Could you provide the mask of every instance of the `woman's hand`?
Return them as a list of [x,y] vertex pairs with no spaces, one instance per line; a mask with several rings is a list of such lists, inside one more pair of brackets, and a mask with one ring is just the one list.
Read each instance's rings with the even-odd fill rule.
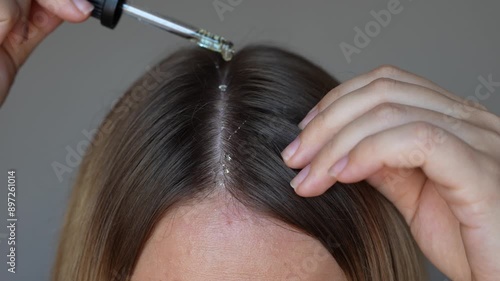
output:
[[[315,196],[323,193],[337,181],[351,183],[366,180],[392,202],[401,213],[409,225],[412,233],[423,252],[440,270],[453,280],[500,280],[500,118],[482,106],[456,96],[427,80],[391,66],[384,66],[346,82],[328,93],[299,125],[303,130],[295,141],[283,151],[283,158],[288,166],[303,169],[291,183],[297,194],[304,196]],[[486,96],[487,88],[478,88],[476,94],[482,97]]]
[[93,8],[91,4],[85,0],[0,0],[0,42],[1,46],[0,51],[0,105],[3,103],[19,69],[36,46],[64,20],[75,22],[81,22],[88,18]]

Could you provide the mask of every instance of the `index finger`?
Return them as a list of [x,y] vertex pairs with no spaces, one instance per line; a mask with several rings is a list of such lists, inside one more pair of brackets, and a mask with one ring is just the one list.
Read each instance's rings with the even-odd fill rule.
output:
[[356,90],[366,86],[376,80],[382,78],[386,78],[417,85],[422,86],[437,92],[455,101],[472,106],[478,109],[487,111],[486,107],[478,103],[472,102],[453,94],[436,84],[424,78],[414,74],[390,65],[383,65],[369,72],[356,77],[345,82],[333,89],[323,97],[323,99],[311,110],[310,115],[306,116],[299,126],[302,129],[320,112],[326,108],[336,100],[345,95]]

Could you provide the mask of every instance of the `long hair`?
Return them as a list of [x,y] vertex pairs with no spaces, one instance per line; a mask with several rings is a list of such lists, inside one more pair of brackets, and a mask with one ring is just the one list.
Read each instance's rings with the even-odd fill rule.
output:
[[279,220],[320,241],[334,258],[349,280],[408,281],[424,280],[424,271],[420,254],[407,225],[393,205],[364,181],[353,184],[337,183],[321,196],[306,198],[297,195],[288,183],[299,172],[285,165],[279,153],[301,132],[297,125],[309,110],[330,90],[338,85],[337,81],[320,68],[298,55],[274,47],[254,46],[240,50],[229,63],[224,61],[215,53],[199,49],[181,49],[153,68],[154,75],[147,74],[134,84],[103,121],[84,158],[72,192],[53,271],[53,281],[122,281],[129,280],[140,253],[157,222],[176,205],[191,200],[202,200],[214,192],[224,192],[255,213]]

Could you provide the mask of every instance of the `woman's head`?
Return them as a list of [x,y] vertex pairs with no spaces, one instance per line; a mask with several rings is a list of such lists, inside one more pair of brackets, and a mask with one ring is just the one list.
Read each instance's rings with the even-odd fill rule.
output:
[[289,183],[299,170],[288,169],[279,153],[301,132],[297,125],[305,115],[337,82],[321,69],[299,56],[272,47],[248,47],[237,53],[231,62],[226,62],[214,53],[199,49],[181,50],[160,63],[152,76],[147,74],[126,93],[104,120],[83,162],[74,188],[54,270],[54,281],[109,280],[226,280],[345,280],[421,280],[422,268],[417,250],[406,225],[392,205],[366,183],[350,184],[337,183],[323,195],[311,198],[303,198],[295,194]]

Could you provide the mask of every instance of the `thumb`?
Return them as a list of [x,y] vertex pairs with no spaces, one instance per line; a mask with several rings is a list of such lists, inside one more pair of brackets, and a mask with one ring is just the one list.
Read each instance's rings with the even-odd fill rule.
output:
[[86,0],[36,0],[40,5],[58,17],[66,21],[73,22],[81,22],[85,20],[89,17],[91,12],[94,8],[92,4]]

